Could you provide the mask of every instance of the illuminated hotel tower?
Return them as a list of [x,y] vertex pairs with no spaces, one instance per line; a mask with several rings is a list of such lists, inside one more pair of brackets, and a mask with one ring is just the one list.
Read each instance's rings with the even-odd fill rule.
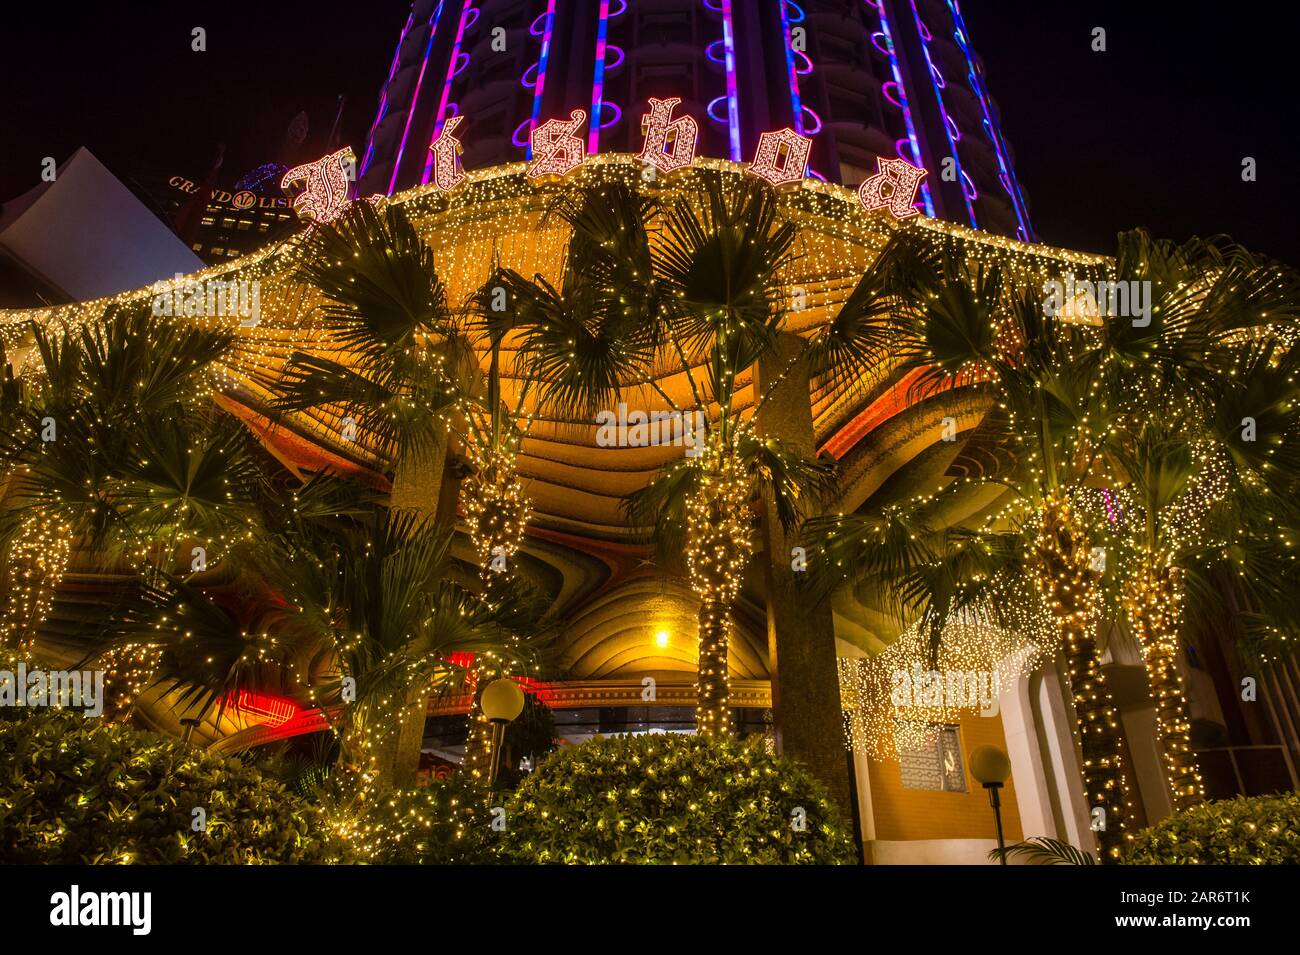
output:
[[788,126],[814,140],[808,174],[853,187],[875,171],[875,159],[900,156],[929,170],[919,201],[928,214],[1005,235],[1034,239],[1026,202],[1015,175],[1013,157],[957,0],[416,0],[410,8],[361,157],[360,194],[388,193],[430,181],[430,144],[450,116],[463,115],[464,166],[471,169],[526,159],[531,127],[580,107],[593,118],[586,132],[589,152],[640,152],[640,119],[648,97],[682,97],[679,110],[700,120],[699,154],[748,162],[760,132]]

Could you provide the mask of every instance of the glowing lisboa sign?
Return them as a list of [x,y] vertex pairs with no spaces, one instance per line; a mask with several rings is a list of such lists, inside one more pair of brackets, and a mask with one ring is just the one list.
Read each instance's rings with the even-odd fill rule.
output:
[[[350,171],[355,169],[355,158],[349,146],[321,159],[289,170],[281,180],[282,189],[302,180],[305,190],[292,202],[301,217],[322,224],[338,217],[347,208]],[[682,103],[681,97],[648,100],[649,112],[642,117],[643,146],[638,158],[648,167],[667,173],[690,165],[695,159],[699,130],[698,122],[688,114],[674,118],[674,109]],[[587,112],[574,108],[568,119],[552,118],[534,127],[530,134],[531,156],[525,171],[527,178],[563,177],[584,164],[588,149],[578,131],[587,121]],[[904,220],[920,213],[915,206],[918,190],[928,171],[899,158],[877,160],[877,172],[858,187],[858,199],[866,211],[883,209],[896,219]],[[806,179],[813,140],[789,128],[761,133],[748,173],[779,187]],[[451,192],[467,178],[460,164],[462,143],[455,134],[464,116],[450,117],[429,147],[432,154],[432,184],[438,191]]]
[[293,206],[300,217],[314,222],[325,223],[337,218],[347,207],[349,200],[349,171],[355,169],[355,157],[349,145],[316,161],[295,167],[286,172],[281,181],[281,189],[286,191],[291,184],[301,181],[305,182],[305,189],[294,199]]

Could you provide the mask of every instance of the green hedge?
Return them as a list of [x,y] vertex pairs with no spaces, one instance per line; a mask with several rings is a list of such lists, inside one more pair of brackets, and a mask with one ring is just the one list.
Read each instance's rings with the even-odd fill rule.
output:
[[[304,863],[328,861],[331,855],[316,810],[252,764],[211,754],[163,736],[61,710],[15,711],[13,719],[0,719],[0,858],[9,863]],[[195,807],[206,810],[206,832],[193,831]]]
[[435,780],[424,788],[392,791],[380,797],[365,797],[361,805],[352,804],[333,816],[336,836],[347,846],[349,861],[373,864],[433,865],[446,864],[486,864],[496,862],[500,831],[494,830],[492,810],[487,803],[487,790],[459,775]]
[[554,753],[524,780],[508,804],[505,849],[515,860],[547,863],[847,863],[857,860],[848,828],[830,804],[822,787],[797,763],[767,754],[760,745],[675,734],[604,737]]
[[1129,864],[1300,864],[1300,793],[1271,796],[1247,797],[1211,802],[1177,813],[1138,834],[1125,859]]

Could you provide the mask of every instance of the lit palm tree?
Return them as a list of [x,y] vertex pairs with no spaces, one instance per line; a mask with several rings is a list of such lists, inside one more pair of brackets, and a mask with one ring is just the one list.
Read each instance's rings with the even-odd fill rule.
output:
[[[762,436],[755,424],[767,395],[760,395],[754,413],[741,412],[738,382],[759,360],[774,354],[784,323],[778,275],[791,260],[796,226],[781,219],[775,192],[756,180],[727,181],[718,176],[704,176],[700,192],[662,204],[618,181],[586,186],[563,195],[551,211],[573,229],[560,288],[505,272],[502,277],[524,331],[518,347],[538,388],[540,406],[579,421],[613,405],[624,391],[652,392],[676,414],[704,413],[706,434],[697,438],[701,453],[673,464],[648,487],[629,498],[627,508],[637,526],[652,528],[662,552],[684,554],[689,581],[700,602],[696,724],[700,734],[729,734],[728,653],[732,611],[754,543],[754,503],[767,499],[781,524],[792,528],[828,483],[828,467],[800,457],[776,439]],[[668,366],[684,372],[693,399],[685,409],[659,384],[659,374]]]
[[[1116,279],[1148,290],[1150,312],[1140,321],[1102,315],[1101,303],[1084,303],[1084,315],[1098,324],[1088,357],[1118,412],[1110,439],[1113,483],[1122,487],[1128,512],[1125,522],[1097,521],[1102,533],[1112,532],[1120,558],[1108,578],[1123,594],[1116,601],[1143,654],[1155,702],[1166,777],[1177,809],[1204,798],[1190,737],[1190,720],[1176,657],[1184,636],[1183,603],[1188,592],[1209,593],[1207,571],[1229,560],[1220,548],[1235,537],[1259,568],[1277,548],[1277,530],[1294,527],[1294,511],[1285,492],[1300,478],[1300,453],[1295,448],[1297,388],[1293,342],[1300,313],[1300,281],[1294,271],[1227,243],[1158,241],[1137,230],[1120,236]],[[1262,506],[1276,528],[1242,539],[1242,528],[1261,529],[1241,508]],[[1267,599],[1267,575],[1237,595],[1250,605]],[[1294,617],[1285,612],[1278,625]]]
[[435,269],[432,252],[416,232],[400,206],[359,201],[330,225],[313,228],[305,236],[297,275],[327,298],[319,310],[323,341],[338,357],[312,352],[294,352],[282,373],[265,382],[275,395],[274,408],[280,414],[314,409],[337,418],[343,440],[356,441],[377,454],[392,471],[391,505],[395,521],[406,510],[430,521],[436,517],[449,429],[454,414],[461,408],[476,374],[476,362]]
[[[16,555],[32,554],[32,536],[65,554],[72,546],[81,544],[92,571],[127,575],[152,588],[169,574],[198,572],[219,563],[236,543],[249,534],[255,516],[249,497],[261,478],[253,441],[239,423],[213,406],[210,370],[232,343],[231,333],[154,318],[147,304],[109,311],[102,322],[78,328],[32,329],[38,370],[25,379],[28,384],[6,388],[3,413],[7,424],[0,439],[0,462],[10,480],[0,531],[9,547],[11,565]],[[114,694],[127,707],[148,682],[157,663],[156,640],[118,647],[107,659]],[[20,638],[30,643],[50,608],[59,573],[47,574],[42,595],[27,594],[26,609],[18,609]],[[19,587],[16,605],[25,602]]]
[[1121,572],[1112,578],[1125,619],[1141,650],[1155,703],[1166,777],[1177,810],[1202,802],[1204,794],[1190,735],[1190,717],[1178,663],[1180,646],[1188,640],[1187,598],[1222,602],[1230,592],[1241,606],[1270,608],[1267,627],[1278,633],[1293,632],[1300,622],[1291,600],[1278,600],[1296,574],[1294,559],[1286,552],[1300,516],[1292,494],[1300,477],[1295,440],[1300,433],[1295,350],[1268,339],[1230,347],[1235,375],[1225,376],[1215,393],[1213,409],[1203,414],[1190,404],[1120,430],[1113,438],[1115,456],[1126,480],[1109,505],[1123,515],[1111,530]]
[[[451,661],[456,654],[493,652],[520,666],[529,650],[528,641],[508,640],[509,634],[526,633],[542,609],[525,596],[479,594],[450,557],[451,530],[407,512],[391,519],[376,496],[336,478],[320,474],[290,493],[270,493],[257,502],[262,513],[258,534],[239,544],[227,575],[188,581],[166,574],[157,585],[106,595],[93,614],[103,620],[96,639],[109,646],[151,638],[163,651],[159,680],[177,693],[177,707],[201,717],[216,709],[218,720],[234,691],[271,685],[331,712],[342,703],[340,758],[366,790],[413,786],[426,711],[408,703],[457,686],[463,670]],[[317,660],[313,673],[295,670],[294,661]]]
[[[859,366],[889,367],[912,380],[909,391],[917,400],[967,386],[991,402],[983,427],[1013,452],[1015,464],[1008,473],[978,478],[1004,485],[1009,493],[1005,506],[981,530],[1016,534],[1026,574],[1052,617],[1063,646],[1076,713],[1085,789],[1091,806],[1105,811],[1106,827],[1099,834],[1110,858],[1117,856],[1124,837],[1127,798],[1116,712],[1103,680],[1095,634],[1100,608],[1099,570],[1076,500],[1080,490],[1098,478],[1103,444],[1113,413],[1089,363],[1089,328],[1046,313],[1042,295],[1035,289],[1014,287],[998,266],[968,266],[955,241],[925,241],[905,231],[894,238],[837,317]],[[825,526],[822,546],[835,549],[835,535],[862,535],[861,519],[849,519],[837,530]]]
[[[1092,546],[1115,537],[1098,489],[1131,480],[1157,511],[1186,489],[1191,453],[1155,454],[1161,443],[1137,440],[1143,421],[1171,407],[1189,409],[1192,420],[1218,421],[1224,442],[1247,414],[1273,414],[1291,401],[1290,367],[1253,389],[1254,402],[1231,402],[1244,391],[1231,378],[1258,382],[1268,361],[1244,361],[1228,344],[1263,325],[1293,323],[1296,309],[1294,276],[1241,251],[1193,241],[1182,246],[1156,242],[1140,232],[1122,235],[1113,279],[1151,283],[1151,313],[1141,322],[1103,315],[1095,300],[1067,303],[1062,315],[1048,315],[1038,290],[1008,287],[996,271],[967,269],[949,249],[919,246],[904,233],[886,250],[835,320],[854,342],[852,358],[861,366],[893,358],[900,373],[913,373],[918,396],[968,384],[994,402],[982,426],[1015,452],[1016,466],[985,478],[1009,489],[1010,502],[970,540],[956,543],[965,553],[1010,556],[1006,533],[1020,537],[1023,566],[1052,613],[1065,648],[1083,755],[1083,776],[1091,804],[1105,809],[1108,825],[1099,834],[1105,861],[1117,859],[1123,839],[1125,801],[1116,717],[1102,678],[1093,632],[1107,595],[1102,583],[1124,579],[1155,599],[1128,600],[1127,609],[1134,629],[1148,645],[1170,626],[1169,607],[1182,562],[1214,550],[1202,536],[1175,561],[1158,558],[1161,522],[1135,546],[1146,558],[1106,561],[1106,549]],[[941,526],[921,524],[905,536],[872,536],[881,518],[865,515],[821,523],[813,529],[832,555],[856,576],[901,589],[900,612],[928,615],[931,627],[940,626],[951,604],[922,577],[946,564],[952,542]],[[1185,791],[1190,752],[1185,733],[1185,705],[1165,653],[1149,656],[1154,685],[1170,707],[1161,722],[1182,729],[1168,736],[1176,791]],[[1283,460],[1267,461],[1292,425],[1270,420],[1273,445],[1245,449],[1261,456],[1258,464],[1285,472]],[[961,582],[962,600],[974,600],[994,569],[983,565]],[[1146,472],[1133,450],[1148,450]]]
[[[286,623],[306,624],[338,661],[339,695],[345,702],[356,693],[344,724],[344,758],[377,786],[411,786],[414,780],[425,717],[423,703],[434,690],[449,692],[460,683],[463,670],[449,662],[455,654],[489,652],[515,668],[524,665],[529,644],[512,638],[529,631],[529,621],[540,617],[540,607],[502,594],[483,595],[461,580],[450,554],[451,531],[409,513],[387,521],[378,510],[370,518],[343,529],[331,544],[313,543],[301,549],[299,565],[308,571],[300,580],[285,580]],[[422,702],[419,708],[408,705],[414,697]],[[308,555],[321,562],[313,568]]]
[[[443,463],[452,430],[462,430],[473,469],[461,498],[485,575],[481,582],[484,602],[497,607],[511,602],[486,574],[494,558],[512,562],[522,540],[529,509],[514,464],[523,434],[501,407],[499,363],[500,334],[490,335],[491,368],[484,389],[467,316],[449,306],[430,251],[399,208],[358,201],[335,223],[308,233],[299,275],[329,299],[320,311],[328,340],[342,355],[296,354],[273,386],[279,413],[323,408],[356,423],[358,437],[392,465],[391,518],[396,526],[412,534],[437,515]],[[408,685],[408,700],[392,702],[403,710],[402,722],[422,725],[428,686],[421,679]],[[477,657],[507,665],[518,649],[482,645]],[[410,740],[395,758],[402,767],[410,763]],[[517,643],[518,635],[501,628],[498,633],[504,643]]]

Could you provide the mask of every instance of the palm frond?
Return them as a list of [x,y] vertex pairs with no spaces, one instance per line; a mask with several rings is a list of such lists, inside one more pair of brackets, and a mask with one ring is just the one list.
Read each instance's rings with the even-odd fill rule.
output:
[[997,861],[1001,858],[1022,858],[1031,864],[1050,865],[1062,864],[1067,865],[1096,865],[1095,861],[1090,853],[1079,849],[1063,841],[1041,836],[1031,838],[1027,841],[1010,845],[1001,850],[993,848],[988,855],[989,861]]

